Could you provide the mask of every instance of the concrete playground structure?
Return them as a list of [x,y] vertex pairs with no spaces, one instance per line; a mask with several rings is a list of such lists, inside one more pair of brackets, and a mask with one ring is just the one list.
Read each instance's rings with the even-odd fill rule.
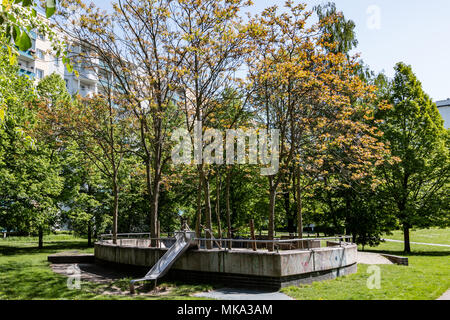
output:
[[[215,248],[207,250],[198,245],[200,240],[195,240],[188,250],[177,256],[171,263],[168,272],[163,275],[166,279],[217,284],[225,284],[229,286],[274,290],[278,290],[283,287],[330,279],[357,272],[357,245],[340,240],[340,241],[298,239],[279,243],[276,251],[270,252],[264,249],[253,250],[251,245],[247,248],[240,248],[226,249],[226,245],[222,247],[218,241]],[[170,253],[168,248],[175,247],[175,239],[160,239],[160,248],[150,247],[150,240],[138,239],[120,239],[117,244],[113,244],[111,240],[103,240],[95,244],[95,257],[96,263],[105,264],[122,269],[133,269],[144,274],[151,268],[153,269]],[[245,244],[251,244],[250,240],[243,240]]]

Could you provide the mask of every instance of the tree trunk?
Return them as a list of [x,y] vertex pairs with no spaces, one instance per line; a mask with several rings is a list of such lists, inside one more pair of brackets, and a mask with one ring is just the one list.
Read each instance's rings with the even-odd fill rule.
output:
[[[205,203],[206,223],[206,227],[211,232],[206,232],[206,237],[207,239],[211,239],[213,230],[212,229],[212,222],[211,224],[212,216],[210,198],[209,182],[202,167],[200,167],[200,174],[202,179],[202,183],[204,191]],[[206,245],[207,249],[212,249],[212,242],[210,241],[206,241]]]
[[294,222],[291,216],[290,196],[289,188],[285,187],[284,188],[283,192],[284,202],[284,207],[286,215],[287,221],[287,228],[289,233],[293,233],[295,232],[294,227]]
[[[88,228],[87,232],[88,242],[88,247],[91,247],[92,245],[92,223],[93,218],[92,218],[88,220]],[[88,195],[93,195],[92,192],[90,184],[88,184],[87,187],[87,191]],[[88,210],[88,214],[91,214],[91,209],[89,206]]]
[[151,246],[153,247],[157,246],[157,240],[155,240],[155,239],[160,237],[158,231],[158,214],[159,198],[159,194],[160,188],[159,183],[160,182],[155,179],[155,183],[153,191],[152,202],[151,201],[150,223],[150,235],[152,239],[151,242]]
[[95,220],[94,225],[94,230],[93,235],[94,239],[97,239],[98,238],[98,234],[97,231],[99,228],[98,224]]
[[113,236],[113,244],[117,244],[117,240],[118,222],[118,206],[119,198],[118,193],[117,176],[117,172],[114,172],[113,183],[113,194],[114,198],[113,209],[113,228],[112,232]]
[[220,194],[221,186],[220,175],[218,171],[216,181],[216,207],[215,207],[217,223],[218,227],[218,238],[221,239],[222,239],[221,219],[220,218]]
[[297,230],[299,239],[303,239],[303,227],[302,206],[302,193],[300,183],[300,168],[298,167],[295,169],[297,178],[296,179],[296,183],[297,203]]
[[404,224],[403,226],[404,240],[404,252],[407,253],[411,253],[410,240],[410,232],[409,234],[410,228],[408,224]]
[[[227,170],[226,183],[226,204],[227,224],[227,235],[228,239],[232,239],[231,221],[230,202],[230,192],[231,174],[230,169]],[[229,242],[228,246],[231,250],[232,246],[232,242]]]
[[[158,218],[159,200],[161,181],[162,170],[161,163],[162,155],[161,134],[161,128],[162,126],[161,119],[158,118],[155,127],[155,138],[156,144],[154,154],[154,177],[152,194],[151,213],[150,221],[151,225],[150,228],[151,238],[155,239],[155,238],[159,239],[160,237],[158,225]],[[158,246],[159,240],[151,240],[151,246],[154,247]],[[157,104],[161,105],[160,103]]]
[[41,227],[39,227],[38,232],[38,247],[39,249],[43,249],[43,228]]
[[201,238],[201,233],[202,213],[201,209],[202,201],[201,203],[202,193],[202,179],[199,175],[198,187],[197,192],[197,209],[196,228],[196,234],[198,238]]
[[87,238],[88,236],[88,247],[91,247],[92,245],[92,233],[91,220],[89,220],[88,223]]
[[[251,239],[253,240],[257,239],[255,237],[254,220],[252,218],[250,221],[250,225]],[[257,251],[257,246],[256,242],[252,242],[252,249],[253,251]]]
[[[269,202],[269,215],[268,236],[268,240],[274,240],[274,234],[275,228],[274,224],[275,212],[276,189],[273,187],[271,187],[269,197],[270,197]],[[275,251],[274,250],[274,246],[273,242],[269,243],[268,244],[268,248],[269,252]]]

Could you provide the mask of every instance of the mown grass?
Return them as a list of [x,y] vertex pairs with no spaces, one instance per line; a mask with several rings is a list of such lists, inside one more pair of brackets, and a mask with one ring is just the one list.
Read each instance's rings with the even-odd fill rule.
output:
[[[426,229],[412,230],[410,232],[411,241],[415,242],[441,244],[450,245],[450,229],[441,229],[434,228],[430,229]],[[391,234],[388,234],[383,237],[387,239],[400,240],[404,241],[403,240],[403,231],[395,231]]]
[[[127,290],[129,279],[122,279],[115,281],[108,285],[86,282],[82,282],[80,290],[70,290],[67,286],[67,278],[52,271],[47,260],[48,255],[56,252],[73,250],[89,253],[93,252],[93,248],[88,248],[86,240],[64,234],[45,237],[44,250],[37,249],[37,238],[24,237],[0,239],[0,299],[69,299],[73,300],[90,299],[199,299],[191,296],[195,292],[208,291],[212,286],[202,285],[189,285],[178,283],[162,283],[159,288],[170,287],[167,294],[159,296],[138,296],[104,294],[105,290],[110,292],[113,287]],[[296,299],[305,300],[381,300],[414,299],[433,300],[441,296],[450,286],[450,248],[425,246],[412,244],[413,253],[406,255],[409,259],[409,266],[387,265],[379,265],[381,272],[381,289],[369,289],[366,284],[369,277],[368,266],[360,264],[356,274],[328,281],[318,282],[306,286],[284,288],[283,292]],[[413,232],[411,240],[415,242],[429,242],[445,244],[450,234],[450,229],[441,230],[433,229],[428,231],[418,230]],[[405,256],[402,243],[391,243],[387,242],[377,247],[366,248],[366,251],[379,252]],[[401,233],[397,233],[386,238],[401,240]]]
[[55,235],[45,238],[44,249],[38,250],[36,239],[24,237],[0,239],[0,299],[10,299],[14,300],[29,299],[67,299],[74,300],[97,299],[156,299],[160,300],[171,299],[179,300],[186,299],[199,299],[190,295],[194,293],[209,290],[211,286],[199,285],[188,285],[177,283],[163,283],[158,287],[170,287],[167,294],[159,296],[135,295],[137,296],[104,294],[105,290],[110,292],[113,287],[124,290],[128,288],[129,279],[123,279],[115,281],[108,285],[82,281],[80,289],[70,290],[67,285],[67,278],[52,271],[47,260],[47,255],[62,251],[75,250],[81,252],[92,253],[93,249],[87,247],[86,240],[66,235]]
[[[358,273],[328,281],[314,283],[310,285],[284,288],[282,291],[296,299],[305,300],[420,300],[434,300],[440,297],[444,292],[450,288],[450,248],[419,245],[411,245],[413,253],[409,254],[403,253],[403,243],[383,243],[377,247],[366,248],[367,251],[405,256],[409,257],[409,266],[389,265],[380,265],[381,289],[369,289],[367,285],[368,278],[374,273],[368,273],[368,265],[358,265]],[[446,229],[438,236],[434,237],[437,243],[443,243],[448,236],[450,229]],[[411,238],[413,242],[424,242],[415,238],[416,234],[420,237],[426,236],[426,231],[420,230]],[[431,233],[437,232],[433,229]]]

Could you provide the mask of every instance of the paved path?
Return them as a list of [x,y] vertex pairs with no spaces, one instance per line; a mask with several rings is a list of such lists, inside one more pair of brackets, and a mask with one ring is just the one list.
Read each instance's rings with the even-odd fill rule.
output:
[[203,297],[221,300],[295,300],[281,292],[267,292],[241,289],[223,288],[224,289],[219,289],[208,292],[198,293],[193,296],[199,297]]
[[450,289],[448,290],[439,298],[436,300],[450,300]]
[[[422,245],[434,246],[445,247],[450,247],[450,245],[440,244],[424,243],[414,242],[410,242],[411,244]],[[385,239],[381,239],[384,241],[391,242],[403,243],[405,241],[399,240]]]
[[358,251],[357,254],[357,263],[360,264],[376,265],[385,264],[393,264],[390,260],[381,255],[376,253],[364,252]]

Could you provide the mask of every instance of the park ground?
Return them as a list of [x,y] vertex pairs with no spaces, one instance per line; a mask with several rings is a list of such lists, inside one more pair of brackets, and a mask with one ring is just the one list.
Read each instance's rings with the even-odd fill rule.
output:
[[[65,234],[47,236],[44,243],[45,248],[41,250],[37,249],[37,239],[30,237],[13,237],[0,240],[0,299],[193,299],[199,299],[192,294],[212,290],[212,285],[190,285],[179,283],[162,283],[155,294],[140,294],[132,297],[127,292],[129,279],[124,278],[106,283],[82,282],[80,289],[70,290],[67,286],[67,278],[52,271],[46,258],[50,254],[65,251],[74,251],[92,253],[93,249],[87,247],[86,240]],[[358,273],[332,280],[296,287],[285,288],[281,291],[298,300],[402,300],[406,299],[435,300],[444,294],[450,287],[450,247],[439,247],[412,244],[412,254],[403,254],[403,243],[388,242],[376,247],[365,247],[366,251],[406,256],[409,258],[409,266],[389,265],[380,265],[381,289],[368,289],[367,282],[369,275],[367,265],[358,265]],[[450,245],[450,229],[413,230],[410,241]],[[385,239],[402,240],[402,232],[396,232],[392,235],[386,235]]]

